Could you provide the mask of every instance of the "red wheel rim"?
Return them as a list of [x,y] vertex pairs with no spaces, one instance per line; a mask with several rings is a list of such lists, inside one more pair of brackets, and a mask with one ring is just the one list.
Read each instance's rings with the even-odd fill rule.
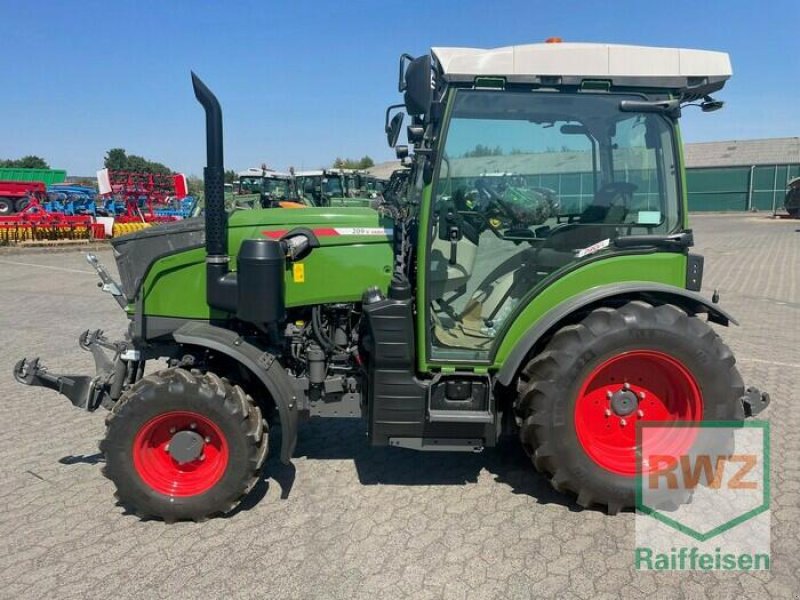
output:
[[[225,437],[215,423],[200,414],[183,411],[171,411],[153,418],[142,427],[136,436],[133,445],[133,460],[135,469],[143,481],[155,491],[168,496],[183,497],[201,494],[212,488],[220,479],[225,471],[228,461],[228,447]],[[184,431],[194,431],[204,439],[201,456],[193,460],[181,463],[175,460],[168,450],[169,443],[175,434]]]
[[[606,360],[591,372],[579,390],[575,411],[575,426],[578,439],[587,455],[598,465],[613,473],[625,476],[634,476],[638,473],[636,422],[697,422],[702,420],[703,402],[700,390],[694,377],[680,361],[664,353],[647,350],[638,350],[623,353]],[[652,440],[661,455],[680,456],[688,451],[697,435],[693,427],[672,427],[656,433],[658,437]],[[653,470],[644,461],[640,470],[645,474]]]

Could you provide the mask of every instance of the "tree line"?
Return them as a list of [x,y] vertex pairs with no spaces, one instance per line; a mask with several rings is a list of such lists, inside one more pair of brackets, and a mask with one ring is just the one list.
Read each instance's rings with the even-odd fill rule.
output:
[[49,164],[41,157],[34,155],[28,155],[18,159],[0,159],[0,168],[15,168],[38,169],[50,169]]
[[[154,161],[135,154],[128,154],[124,148],[112,148],[107,151],[104,158],[104,167],[113,170],[118,170],[168,175],[173,173],[172,169],[160,162]],[[50,169],[48,162],[40,156],[28,155],[17,159],[0,159],[0,167],[5,168]],[[370,156],[366,155],[359,159],[337,157],[333,162],[332,168],[343,169],[366,169],[375,165],[374,161]],[[225,170],[225,183],[233,183],[237,176],[235,170]],[[200,187],[201,179],[195,176],[190,176],[192,187]]]
[[360,159],[343,158],[339,157],[336,158],[333,164],[333,168],[340,169],[366,169],[375,165],[374,161],[370,156],[366,155]]

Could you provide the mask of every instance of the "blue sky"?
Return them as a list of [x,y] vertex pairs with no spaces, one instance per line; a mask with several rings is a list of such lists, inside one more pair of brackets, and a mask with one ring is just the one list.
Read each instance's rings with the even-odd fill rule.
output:
[[489,47],[541,41],[552,35],[571,41],[605,42],[715,49],[731,52],[735,77],[720,95],[727,103],[725,110],[705,115],[688,110],[682,124],[685,141],[800,135],[800,59],[798,54],[800,1],[778,0],[762,3],[685,1],[657,2],[533,1],[431,1],[373,2],[354,0],[334,2],[88,1],[48,2],[0,0],[0,17],[4,23],[0,61],[4,89],[0,95],[0,158],[37,154],[74,175],[91,174],[101,166],[105,150],[119,146],[188,173],[200,174],[204,161],[203,115],[191,92],[189,70],[194,68],[217,94],[224,108],[227,167],[239,170],[265,161],[276,168],[313,168],[328,164],[337,156],[358,157],[368,153],[377,161],[391,159],[382,130],[385,106],[400,100],[395,88],[399,53],[423,54],[431,45]]

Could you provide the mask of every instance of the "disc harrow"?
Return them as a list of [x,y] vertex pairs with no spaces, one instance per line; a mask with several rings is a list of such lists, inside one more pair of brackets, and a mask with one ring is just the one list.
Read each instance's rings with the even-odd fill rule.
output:
[[78,240],[96,240],[105,238],[104,225],[95,223],[91,215],[69,215],[47,211],[36,198],[31,198],[30,202],[21,212],[7,216],[0,216],[0,243],[11,243],[41,241]]

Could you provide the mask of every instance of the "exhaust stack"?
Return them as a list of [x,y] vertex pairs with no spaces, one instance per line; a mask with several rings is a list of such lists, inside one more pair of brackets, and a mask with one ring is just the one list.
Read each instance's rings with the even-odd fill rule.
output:
[[206,258],[207,278],[207,302],[210,307],[229,312],[235,313],[237,309],[237,282],[236,273],[229,272],[229,264],[227,230],[227,217],[224,204],[224,176],[222,114],[220,105],[216,97],[193,71],[191,75],[195,96],[204,109],[206,117],[206,140],[207,164],[204,169]]

